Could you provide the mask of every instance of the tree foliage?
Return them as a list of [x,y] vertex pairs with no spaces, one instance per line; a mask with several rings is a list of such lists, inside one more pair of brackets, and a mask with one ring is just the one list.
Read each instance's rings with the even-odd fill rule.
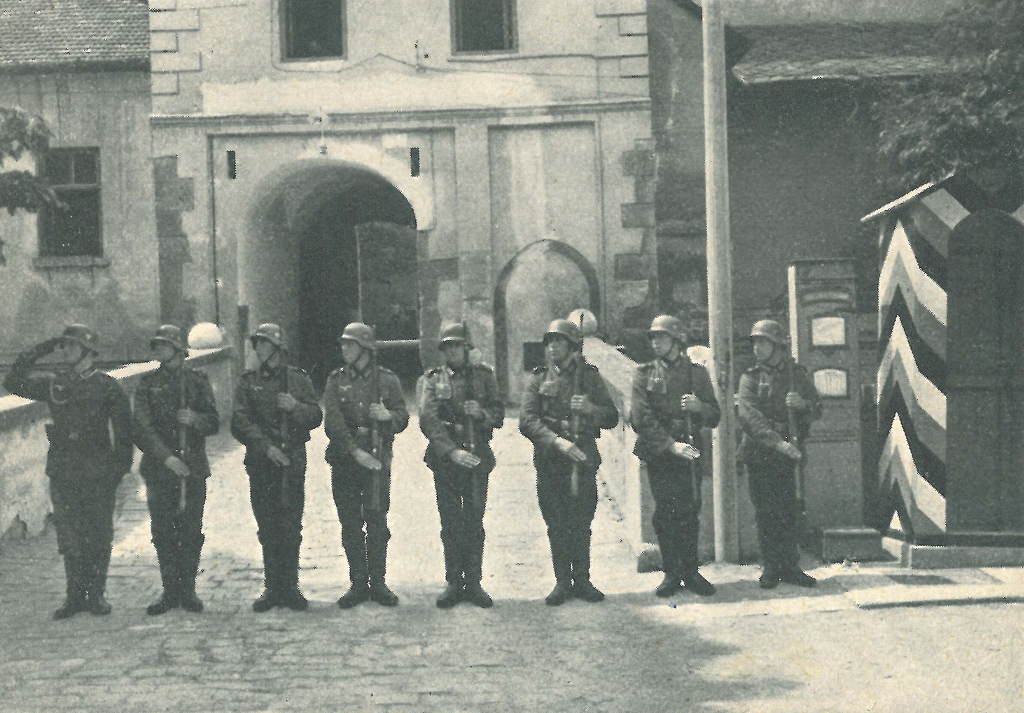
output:
[[946,14],[936,33],[936,47],[945,54],[947,71],[884,85],[874,114],[881,127],[879,146],[881,181],[887,189],[901,192],[957,172],[981,166],[1005,165],[1019,168],[1024,158],[1024,0],[973,0]]
[[[18,108],[0,108],[0,168],[7,160],[16,161],[27,152],[40,156],[47,150],[52,135],[42,118]],[[20,208],[34,212],[48,204],[59,204],[60,202],[45,180],[23,170],[0,171],[0,206],[12,214]]]

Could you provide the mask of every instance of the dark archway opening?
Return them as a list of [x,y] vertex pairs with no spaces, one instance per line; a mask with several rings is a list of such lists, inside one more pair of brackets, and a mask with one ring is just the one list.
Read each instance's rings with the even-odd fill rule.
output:
[[[342,363],[337,338],[348,323],[359,320],[375,325],[381,339],[414,339],[418,337],[418,300],[416,290],[416,220],[412,206],[398,189],[373,173],[352,169],[312,192],[302,202],[295,222],[299,248],[299,305],[298,364],[308,372],[317,388],[321,390],[330,372]],[[380,349],[380,362],[399,373],[404,382],[413,381],[422,372],[417,347]]]

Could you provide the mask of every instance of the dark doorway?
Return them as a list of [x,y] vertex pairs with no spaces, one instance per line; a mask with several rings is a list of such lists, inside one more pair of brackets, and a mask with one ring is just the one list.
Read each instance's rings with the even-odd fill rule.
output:
[[[381,284],[392,279],[389,274],[378,274],[383,263],[411,279],[415,291],[415,217],[412,207],[399,190],[385,180],[367,172],[353,171],[350,180],[343,180],[308,197],[300,211],[303,218],[296,221],[300,247],[299,266],[299,365],[308,371],[318,389],[323,388],[328,374],[341,363],[337,340],[346,324],[362,319],[371,323],[381,320],[376,311],[360,313],[360,279],[358,234],[362,234],[364,245],[370,240],[373,253],[393,256],[392,262],[382,261],[363,271],[364,289],[377,295]],[[412,374],[399,373],[405,380],[419,373],[418,355],[415,363],[391,364],[390,350],[381,350],[381,362],[401,372],[416,371]],[[418,325],[417,301],[413,301],[411,320]],[[389,326],[373,324],[386,333]],[[387,246],[386,241],[401,241],[398,245]]]

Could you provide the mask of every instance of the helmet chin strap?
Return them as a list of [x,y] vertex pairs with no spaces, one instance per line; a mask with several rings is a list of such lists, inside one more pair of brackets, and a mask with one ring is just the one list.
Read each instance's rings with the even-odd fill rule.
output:
[[268,355],[267,359],[260,361],[260,367],[262,368],[280,352],[280,347],[272,342],[265,340],[269,343],[274,347],[274,350]]

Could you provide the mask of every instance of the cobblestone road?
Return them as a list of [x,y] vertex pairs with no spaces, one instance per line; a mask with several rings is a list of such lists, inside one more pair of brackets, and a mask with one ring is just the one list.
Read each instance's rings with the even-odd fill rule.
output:
[[[217,437],[210,446],[215,455],[205,526],[206,540],[198,589],[208,608],[202,615],[173,611],[161,617],[146,617],[144,609],[160,592],[145,503],[137,477],[124,481],[108,594],[115,611],[108,618],[83,614],[59,623],[48,618],[63,596],[63,573],[52,533],[4,546],[0,564],[0,711],[102,710],[107,711],[533,711],[653,711],[745,709],[744,701],[792,689],[796,683],[748,675],[710,674],[718,657],[744,655],[709,634],[704,614],[761,599],[783,614],[806,608],[804,593],[785,587],[768,596],[756,588],[756,568],[735,568],[712,606],[684,593],[665,604],[650,594],[660,575],[635,573],[635,560],[622,542],[612,506],[602,499],[595,524],[594,580],[610,596],[602,606],[573,602],[559,608],[544,607],[542,599],[553,584],[542,521],[536,503],[529,448],[512,419],[495,438],[499,469],[493,477],[486,524],[485,586],[496,599],[496,608],[484,611],[465,604],[440,612],[432,602],[443,586],[443,569],[432,481],[420,458],[426,445],[415,422],[398,438],[388,581],[403,601],[396,610],[368,604],[343,612],[333,604],[347,586],[347,572],[323,454],[325,437],[315,431],[310,451],[300,584],[312,603],[307,613],[276,610],[259,616],[249,609],[262,584],[260,556],[240,449],[227,437]],[[842,594],[842,588],[831,578],[814,593],[823,603]],[[721,584],[726,571],[708,567],[709,577]]]

